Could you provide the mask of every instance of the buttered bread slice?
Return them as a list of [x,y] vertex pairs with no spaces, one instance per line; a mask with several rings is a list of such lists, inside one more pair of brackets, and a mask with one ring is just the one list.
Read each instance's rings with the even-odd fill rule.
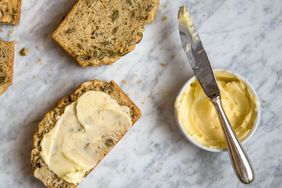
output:
[[84,83],[70,95],[62,99],[54,109],[46,114],[42,121],[39,123],[39,127],[34,136],[34,144],[31,156],[32,167],[34,176],[40,180],[48,187],[76,187],[83,179],[103,158],[123,136],[128,130],[137,120],[142,115],[138,108],[118,86],[112,81],[109,83],[102,81],[95,80]]
[[91,66],[99,66],[109,64],[111,64],[127,53],[134,49],[136,44],[140,42],[143,36],[144,25],[152,21],[156,14],[159,2],[159,0],[79,0],[67,16],[53,34],[53,39],[68,53],[77,60],[77,61],[82,67]]

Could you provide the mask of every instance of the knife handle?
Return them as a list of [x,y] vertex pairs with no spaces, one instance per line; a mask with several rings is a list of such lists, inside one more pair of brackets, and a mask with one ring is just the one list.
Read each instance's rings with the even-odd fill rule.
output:
[[224,132],[225,137],[228,149],[229,155],[233,168],[241,182],[247,184],[251,183],[254,179],[254,172],[252,166],[248,157],[237,138],[227,117],[223,109],[220,95],[211,98],[211,100],[218,113],[219,118],[221,122],[223,132]]

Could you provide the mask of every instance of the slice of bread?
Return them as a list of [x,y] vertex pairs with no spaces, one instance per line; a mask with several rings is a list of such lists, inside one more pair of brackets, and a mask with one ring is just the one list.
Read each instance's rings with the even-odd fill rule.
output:
[[14,25],[18,24],[20,20],[21,10],[21,0],[0,0],[0,24],[10,24]]
[[12,83],[13,81],[13,73],[14,57],[14,53],[15,43],[13,42],[5,42],[0,40],[0,95],[2,95],[8,88]]
[[77,60],[77,61],[82,67],[91,66],[98,66],[112,64],[122,56],[134,49],[136,44],[140,42],[143,36],[144,24],[152,21],[156,14],[159,2],[159,0],[79,0],[67,16],[53,34],[53,39],[68,53]]
[[[39,126],[34,136],[34,145],[31,154],[31,160],[32,168],[34,176],[43,182],[47,187],[52,188],[73,188],[77,186],[67,182],[60,178],[53,172],[49,168],[40,155],[41,149],[40,143],[44,135],[50,131],[55,125],[58,118],[63,114],[66,107],[70,104],[78,100],[78,98],[86,92],[92,90],[97,91],[101,91],[109,95],[121,105],[126,106],[130,109],[130,114],[133,125],[140,117],[141,113],[138,108],[120,88],[116,83],[112,81],[108,83],[104,81],[93,80],[84,83],[71,94],[67,96],[60,100],[55,108],[47,113],[39,124]],[[104,156],[111,150],[113,146],[112,147],[99,150],[104,154],[101,156]],[[118,140],[120,140],[127,131],[124,131]],[[85,176],[92,171],[90,170]],[[101,158],[99,161],[103,159]]]

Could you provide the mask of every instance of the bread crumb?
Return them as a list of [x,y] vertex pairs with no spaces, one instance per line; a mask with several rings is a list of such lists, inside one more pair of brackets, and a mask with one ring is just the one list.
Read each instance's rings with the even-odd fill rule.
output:
[[28,54],[28,49],[26,48],[22,48],[19,53],[21,56],[27,56]]
[[162,19],[162,21],[164,21],[168,20],[168,17],[167,16],[163,16]]
[[37,78],[35,77],[37,76],[33,75],[33,79]]
[[146,102],[142,101],[141,100],[141,104],[144,104]]
[[162,89],[160,95],[161,93],[161,98],[163,105],[167,105],[169,100],[169,92],[167,88],[164,88]]
[[167,97],[169,94],[168,90],[165,88],[164,89],[163,88],[161,92],[163,97]]
[[137,83],[137,84],[141,84],[142,82],[142,80],[138,80]]
[[127,85],[128,81],[127,83],[127,80],[122,80],[122,83],[126,85]]
[[166,65],[165,63],[160,63],[160,65],[163,69]]
[[8,31],[8,37],[12,37],[10,36],[14,33],[14,29],[12,29]]
[[41,65],[43,63],[41,58],[39,58],[37,62],[37,63]]
[[279,23],[282,23],[282,19],[281,20],[280,18]]
[[262,99],[262,106],[265,107],[267,103],[268,102],[264,99]]

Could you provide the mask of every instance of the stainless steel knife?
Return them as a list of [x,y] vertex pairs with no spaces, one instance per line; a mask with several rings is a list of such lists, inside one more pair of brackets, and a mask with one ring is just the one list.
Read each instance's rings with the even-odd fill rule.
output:
[[210,99],[214,106],[217,111],[222,127],[225,137],[229,154],[230,159],[234,170],[241,181],[246,184],[251,183],[254,179],[254,172],[250,162],[245,152],[237,138],[227,117],[222,106],[219,88],[216,82],[214,74],[209,60],[201,41],[197,31],[194,25],[191,17],[186,7],[182,6],[180,9],[178,15],[180,36],[184,50],[187,56],[192,68],[195,75],[203,89],[205,93]]

